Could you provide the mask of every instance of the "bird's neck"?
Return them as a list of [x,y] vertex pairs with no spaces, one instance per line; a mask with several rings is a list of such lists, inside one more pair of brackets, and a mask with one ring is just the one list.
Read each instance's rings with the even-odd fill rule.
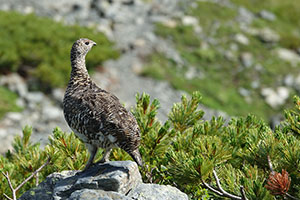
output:
[[86,68],[85,59],[85,55],[71,55],[71,64],[72,68],[71,75],[71,80],[72,78],[81,79],[89,79],[89,75],[87,70]]

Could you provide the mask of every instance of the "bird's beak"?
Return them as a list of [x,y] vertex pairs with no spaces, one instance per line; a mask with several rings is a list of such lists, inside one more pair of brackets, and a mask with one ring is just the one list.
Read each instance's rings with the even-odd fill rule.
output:
[[94,42],[93,45],[94,46],[98,45]]

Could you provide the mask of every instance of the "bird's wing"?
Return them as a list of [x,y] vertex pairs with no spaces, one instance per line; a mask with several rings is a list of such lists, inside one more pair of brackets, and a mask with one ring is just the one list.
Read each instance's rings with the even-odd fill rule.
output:
[[101,132],[104,134],[110,134],[116,137],[117,141],[123,141],[129,143],[135,143],[131,145],[138,145],[140,140],[140,133],[138,125],[134,116],[123,107],[116,96],[103,90],[99,88],[90,92],[86,92],[83,97],[83,103],[86,107],[89,113],[87,117],[89,118],[85,125],[88,131],[94,133]]

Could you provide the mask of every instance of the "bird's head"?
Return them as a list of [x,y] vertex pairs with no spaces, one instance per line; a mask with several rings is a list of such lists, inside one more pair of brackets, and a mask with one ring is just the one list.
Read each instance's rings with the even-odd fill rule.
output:
[[81,56],[85,57],[87,53],[91,50],[92,47],[96,45],[97,44],[93,41],[85,38],[81,38],[77,40],[73,45],[71,51],[71,58],[72,56],[76,57]]

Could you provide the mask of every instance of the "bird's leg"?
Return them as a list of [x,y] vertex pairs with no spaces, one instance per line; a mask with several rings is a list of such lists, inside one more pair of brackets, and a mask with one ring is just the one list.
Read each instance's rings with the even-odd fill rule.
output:
[[87,147],[90,154],[89,160],[88,161],[84,169],[84,171],[88,169],[93,163],[93,161],[97,152],[98,148],[90,144],[86,144]]
[[105,150],[102,158],[99,162],[100,163],[104,163],[109,161],[110,154],[112,150],[112,148],[108,147],[110,148],[106,148]]

